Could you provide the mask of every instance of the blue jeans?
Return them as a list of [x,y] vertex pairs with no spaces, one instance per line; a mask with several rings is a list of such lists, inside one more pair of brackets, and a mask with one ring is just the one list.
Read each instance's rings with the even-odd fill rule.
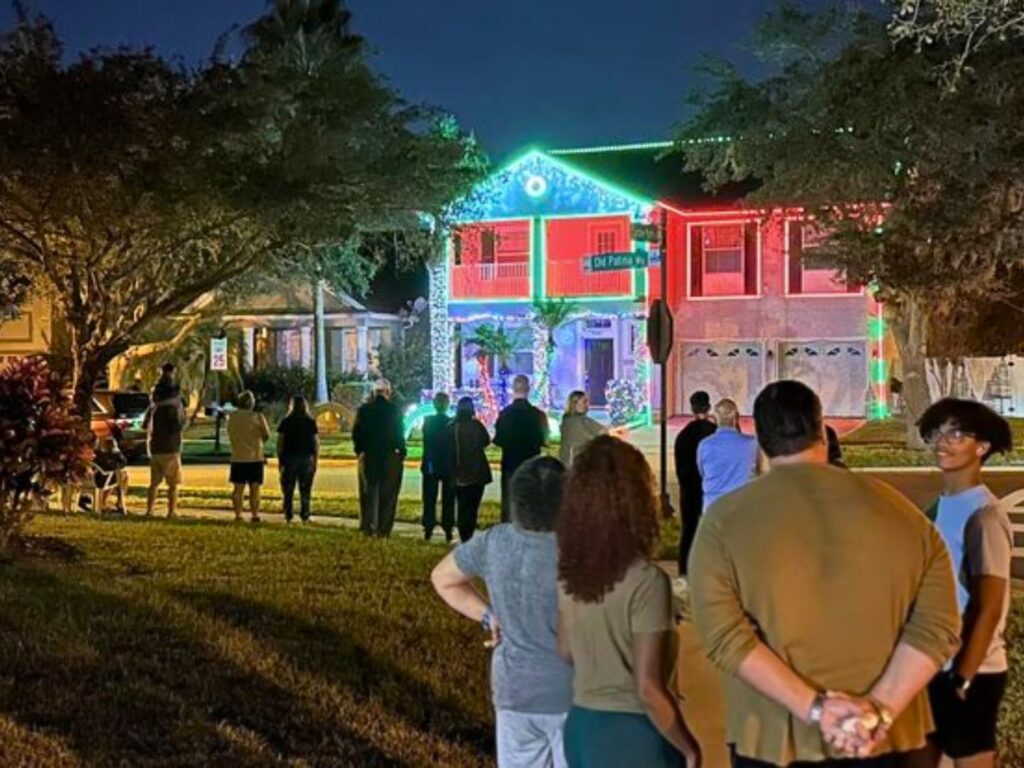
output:
[[285,519],[289,522],[293,517],[293,502],[295,488],[298,484],[300,497],[300,516],[303,521],[308,520],[310,516],[311,493],[315,472],[315,457],[310,455],[286,457],[280,460],[279,470],[283,496],[283,508]]

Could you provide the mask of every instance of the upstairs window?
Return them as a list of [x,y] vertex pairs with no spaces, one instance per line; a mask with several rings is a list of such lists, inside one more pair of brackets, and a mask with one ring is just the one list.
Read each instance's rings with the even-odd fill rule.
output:
[[591,227],[590,236],[592,253],[597,254],[614,253],[620,251],[618,243],[619,227]]
[[805,221],[788,221],[787,226],[788,233],[787,240],[788,261],[787,280],[787,293],[793,295],[811,295],[860,293],[861,286],[849,282],[842,271],[836,269],[828,254],[821,250],[828,238],[828,232],[813,222]]
[[690,226],[690,261],[689,270],[690,280],[689,293],[691,297],[723,297],[758,295],[758,249],[757,226],[755,222],[696,225]]

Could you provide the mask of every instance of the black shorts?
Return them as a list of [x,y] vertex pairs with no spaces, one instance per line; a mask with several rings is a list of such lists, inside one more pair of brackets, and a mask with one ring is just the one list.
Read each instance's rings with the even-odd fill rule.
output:
[[264,480],[264,463],[261,461],[257,462],[231,462],[229,480],[232,484],[263,484]]
[[948,675],[940,672],[927,687],[936,728],[929,738],[951,758],[964,758],[996,750],[997,724],[1000,706],[1003,699],[1007,683],[1007,672],[990,674],[977,674],[973,680],[964,701],[958,697]]

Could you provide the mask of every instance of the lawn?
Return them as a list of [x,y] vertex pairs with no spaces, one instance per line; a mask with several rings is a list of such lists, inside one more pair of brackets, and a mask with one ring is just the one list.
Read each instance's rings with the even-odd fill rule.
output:
[[[442,607],[429,586],[428,573],[445,549],[412,540],[370,541],[350,531],[331,529],[43,516],[33,526],[36,555],[0,566],[0,761],[5,766],[316,766],[491,766],[493,743],[487,679],[488,656],[477,628]],[[1016,599],[1009,637],[1013,670],[1002,730],[1004,765],[1024,765],[1024,604]]]
[[[867,422],[855,431],[840,438],[844,459],[849,467],[880,467],[931,466],[935,463],[931,452],[907,449],[905,442],[905,422],[899,418]],[[1009,421],[1013,430],[1015,450],[1006,456],[994,456],[988,461],[988,466],[1024,465],[1024,419],[1012,417]]]

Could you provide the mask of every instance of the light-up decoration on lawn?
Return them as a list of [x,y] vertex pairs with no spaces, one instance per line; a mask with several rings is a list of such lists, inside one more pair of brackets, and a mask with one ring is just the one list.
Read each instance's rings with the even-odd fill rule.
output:
[[544,177],[537,175],[533,175],[527,178],[524,187],[525,192],[532,198],[542,197],[547,190],[547,182]]
[[428,416],[433,414],[437,411],[432,403],[422,403],[408,406],[404,415],[404,433],[407,441],[411,435],[415,430],[422,430],[423,421]]

